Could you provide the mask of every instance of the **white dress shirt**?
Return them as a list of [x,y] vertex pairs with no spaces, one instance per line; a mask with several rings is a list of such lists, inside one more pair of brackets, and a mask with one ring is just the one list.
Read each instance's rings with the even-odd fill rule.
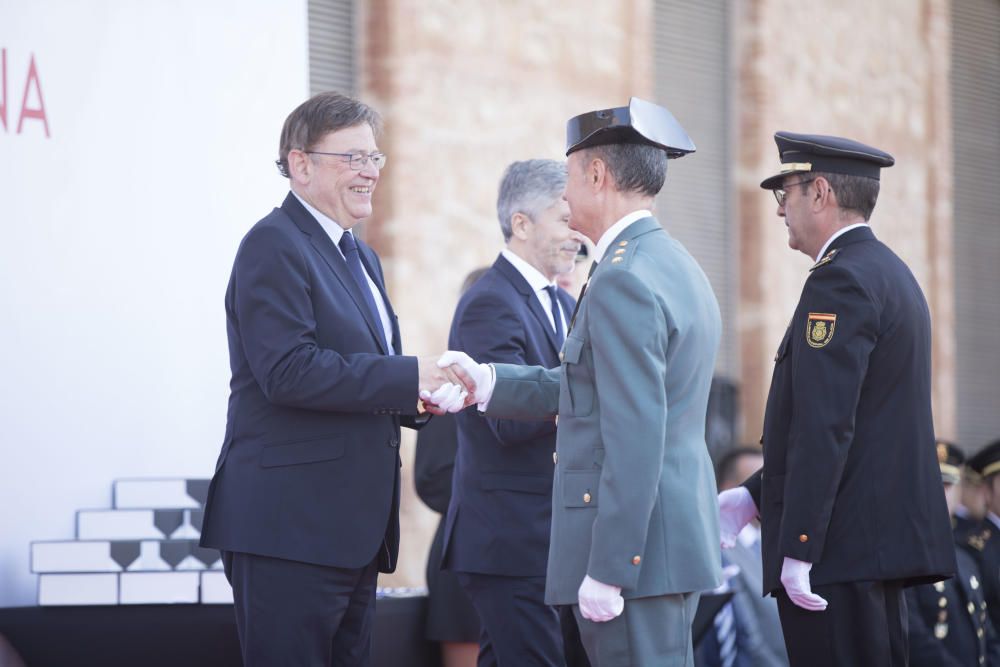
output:
[[[378,288],[362,262],[362,267],[375,304],[378,311],[380,321],[386,341],[389,347],[388,354],[394,354],[393,347],[393,328],[389,316],[387,307]],[[340,240],[345,231],[342,227],[330,218],[312,206],[296,193],[291,191],[306,209],[317,221],[330,238],[342,256],[343,254],[339,247]]]
[[566,333],[566,319],[558,300],[554,305],[545,287],[551,286],[558,287],[554,281],[548,281],[540,271],[509,249],[504,248],[501,253],[525,279],[533,291],[543,308],[554,331],[555,331],[555,322],[553,318],[553,313],[558,312],[562,326],[562,332]]

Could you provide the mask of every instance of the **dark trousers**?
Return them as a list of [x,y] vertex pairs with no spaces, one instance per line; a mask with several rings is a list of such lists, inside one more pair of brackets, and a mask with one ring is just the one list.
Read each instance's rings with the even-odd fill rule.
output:
[[900,582],[877,582],[855,582],[815,586],[812,591],[827,600],[828,608],[822,612],[807,611],[794,605],[782,589],[777,595],[778,609],[791,667],[836,667],[848,665],[855,667],[905,667],[908,663],[908,630],[906,604]]
[[481,625],[478,667],[563,667],[565,663],[563,655],[563,641],[558,614],[555,608],[544,604],[545,577],[515,577],[458,572],[459,581],[471,600],[479,616]]
[[222,554],[226,575],[233,588],[237,628],[245,667],[279,665],[346,667],[366,667],[371,663],[377,569],[376,560],[362,568],[336,568],[224,550]]

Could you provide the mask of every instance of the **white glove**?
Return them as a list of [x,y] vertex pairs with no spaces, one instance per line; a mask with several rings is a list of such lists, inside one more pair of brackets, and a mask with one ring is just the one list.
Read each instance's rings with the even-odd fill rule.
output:
[[464,352],[456,351],[446,351],[437,362],[440,369],[455,364],[462,368],[472,379],[476,385],[474,398],[480,409],[484,409],[491,397],[495,382],[494,373],[488,364],[477,363]]
[[604,584],[586,575],[578,591],[578,598],[581,615],[588,620],[595,622],[604,622],[609,621],[621,614],[624,608],[624,600],[621,595],[621,587]]
[[445,383],[434,392],[431,393],[426,390],[420,391],[420,398],[431,403],[436,405],[441,409],[447,412],[454,413],[462,410],[465,406],[465,400],[468,393],[463,387],[450,383]]
[[780,580],[788,596],[793,603],[801,608],[811,611],[824,611],[829,603],[823,598],[811,592],[809,574],[813,564],[788,557],[784,557]]
[[721,492],[718,497],[720,513],[720,541],[722,548],[732,548],[735,544],[737,536],[742,529],[759,513],[750,493],[745,487],[740,486]]

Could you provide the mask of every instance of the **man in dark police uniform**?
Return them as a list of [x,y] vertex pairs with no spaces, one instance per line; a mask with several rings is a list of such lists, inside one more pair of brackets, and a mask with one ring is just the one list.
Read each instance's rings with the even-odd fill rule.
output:
[[764,467],[741,486],[720,494],[722,545],[731,545],[740,529],[758,512],[761,520],[764,592],[776,595],[791,664],[812,667],[827,665],[907,665],[907,628],[903,587],[940,580],[955,573],[955,554],[937,460],[931,406],[931,324],[925,297],[907,265],[873,235],[867,223],[878,196],[880,169],[895,164],[886,152],[844,138],[778,132],[775,137],[782,165],[781,173],[764,180],[760,187],[774,191],[789,234],[789,246],[816,259],[778,351],[764,418]]
[[979,526],[966,526],[964,531],[957,534],[958,540],[976,560],[983,575],[984,594],[990,616],[994,627],[1000,627],[1000,439],[983,448],[969,459],[968,466],[981,478],[986,498],[987,509],[986,516]]
[[[957,574],[953,579],[907,588],[906,595],[909,624],[910,663],[912,667],[956,667],[980,665],[1000,665],[1000,647],[988,616],[980,571],[973,557],[963,549],[956,548]],[[951,514],[957,506],[965,458],[960,449],[951,443],[939,441],[937,447],[943,485]]]

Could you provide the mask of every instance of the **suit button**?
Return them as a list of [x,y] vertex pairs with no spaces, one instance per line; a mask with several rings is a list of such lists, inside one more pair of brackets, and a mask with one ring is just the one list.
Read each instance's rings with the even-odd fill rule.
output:
[[389,446],[394,448],[398,447],[400,443],[398,438],[394,436],[389,440]]
[[586,503],[590,503],[592,498],[590,493],[589,492],[585,492],[583,496],[583,502]]
[[552,457],[554,465],[558,463],[558,453],[554,451]]
[[632,564],[635,565],[639,565],[641,561],[641,556],[637,555],[632,558]]
[[799,537],[799,542],[804,543],[808,542],[808,535],[802,533]]

